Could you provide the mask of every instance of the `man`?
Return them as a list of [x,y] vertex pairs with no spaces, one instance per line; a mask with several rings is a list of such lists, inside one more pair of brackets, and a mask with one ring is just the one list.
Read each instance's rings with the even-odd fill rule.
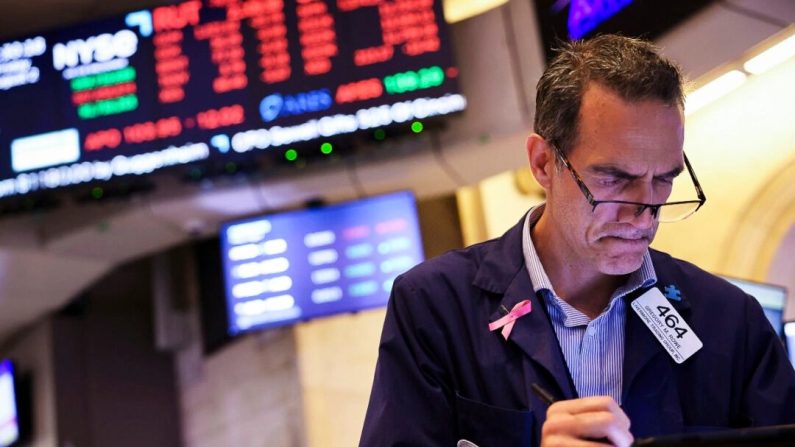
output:
[[[550,64],[538,84],[534,133],[528,138],[527,151],[531,171],[546,193],[546,204],[531,210],[520,223],[500,238],[427,261],[396,280],[386,315],[373,388],[361,441],[361,446],[453,446],[462,438],[484,447],[556,445],[630,445],[634,437],[738,427],[795,423],[795,374],[774,331],[755,300],[730,284],[691,265],[649,248],[660,222],[687,218],[706,201],[684,153],[683,96],[680,71],[646,42],[618,36],[603,36],[567,45]],[[692,185],[694,200],[667,203],[674,180]],[[534,394],[533,387],[545,389],[556,402],[551,405]]]

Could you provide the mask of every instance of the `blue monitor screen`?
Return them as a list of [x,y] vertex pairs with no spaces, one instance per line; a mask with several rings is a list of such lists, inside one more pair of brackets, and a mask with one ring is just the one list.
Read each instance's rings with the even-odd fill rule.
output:
[[781,336],[784,307],[787,297],[786,289],[782,287],[770,284],[760,283],[732,278],[724,278],[758,300],[761,305],[766,316],[777,333]]
[[795,368],[795,321],[791,321],[784,324],[784,335],[789,357],[791,363]]
[[229,330],[230,334],[293,323],[312,318],[386,305],[394,278],[424,259],[414,196],[407,191],[336,205],[246,219],[225,224],[221,230],[221,240]]
[[10,360],[2,360],[0,363],[0,446],[4,447],[9,446],[19,440],[20,434],[14,382],[13,366]]
[[534,0],[540,33],[549,58],[554,55],[554,48],[560,47],[558,39],[574,40],[593,37],[600,34],[617,33],[628,36],[642,37],[652,39],[666,32],[710,4],[714,0],[612,0],[608,1],[580,0]]

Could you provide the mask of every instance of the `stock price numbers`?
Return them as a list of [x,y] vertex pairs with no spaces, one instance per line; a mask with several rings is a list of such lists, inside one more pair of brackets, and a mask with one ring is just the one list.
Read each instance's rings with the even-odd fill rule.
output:
[[453,64],[439,0],[191,0],[176,4],[132,12],[116,18],[0,44],[0,96],[5,106],[0,112],[0,143],[9,149],[0,160],[0,198],[134,174],[144,175],[159,169],[255,151],[267,156],[263,150],[302,144],[345,134],[462,111],[467,104],[457,87],[458,70]]

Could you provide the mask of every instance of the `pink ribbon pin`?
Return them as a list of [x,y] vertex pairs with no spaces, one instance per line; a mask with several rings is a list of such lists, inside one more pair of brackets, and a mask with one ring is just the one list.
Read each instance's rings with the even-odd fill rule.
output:
[[501,333],[505,340],[509,339],[510,334],[517,319],[531,312],[532,308],[532,303],[528,300],[523,300],[515,305],[509,313],[497,320],[489,324],[489,330],[492,331],[502,328]]

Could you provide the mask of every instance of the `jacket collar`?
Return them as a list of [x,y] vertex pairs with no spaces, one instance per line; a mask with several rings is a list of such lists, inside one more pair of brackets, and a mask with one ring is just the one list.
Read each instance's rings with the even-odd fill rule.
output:
[[473,285],[485,291],[497,294],[504,294],[518,273],[524,271],[524,261],[521,247],[524,216],[520,221],[499,238],[495,240],[493,244],[488,245],[479,265],[473,281]]
[[675,263],[670,255],[654,250],[650,250],[653,264],[655,267],[655,272],[658,278],[657,286],[660,290],[669,300],[673,306],[683,315],[689,314],[691,305],[691,298],[685,290],[680,288],[684,278],[677,274]]

